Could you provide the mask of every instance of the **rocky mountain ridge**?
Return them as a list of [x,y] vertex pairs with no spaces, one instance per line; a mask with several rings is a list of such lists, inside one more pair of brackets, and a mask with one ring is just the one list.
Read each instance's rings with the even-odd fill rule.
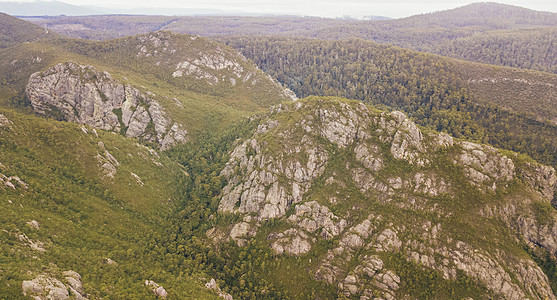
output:
[[[456,140],[446,134],[433,132],[419,128],[401,112],[379,112],[360,103],[330,98],[313,98],[277,106],[259,120],[259,125],[252,137],[239,143],[222,173],[229,181],[222,191],[219,209],[221,214],[234,213],[243,220],[229,226],[216,227],[207,232],[209,237],[218,240],[232,239],[242,246],[250,238],[263,239],[277,255],[313,256],[325,239],[335,244],[306,267],[316,272],[313,278],[337,286],[339,292],[350,297],[394,299],[413,295],[399,269],[391,264],[394,255],[403,261],[437,273],[449,283],[466,278],[473,280],[485,295],[507,299],[525,298],[542,299],[556,299],[546,275],[536,263],[526,255],[517,241],[523,241],[531,248],[547,252],[554,258],[556,253],[557,213],[551,206],[557,184],[555,169],[527,161],[512,153],[504,153],[489,146]],[[489,225],[489,229],[499,233],[489,237],[478,236],[479,225],[490,219],[502,220],[505,226]],[[268,228],[270,219],[284,225],[262,236],[261,227]],[[487,245],[485,239],[493,239],[494,248]],[[510,236],[499,232],[509,230],[514,233]],[[536,207],[544,207],[543,217]]]

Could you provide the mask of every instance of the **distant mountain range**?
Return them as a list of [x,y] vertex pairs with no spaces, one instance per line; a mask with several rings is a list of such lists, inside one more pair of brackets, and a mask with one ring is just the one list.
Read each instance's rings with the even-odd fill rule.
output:
[[[97,7],[81,6],[70,4],[60,1],[48,1],[18,2],[14,1],[12,2],[0,2],[0,12],[16,16],[58,16],[62,15],[73,16],[118,14],[146,15],[189,16],[207,15],[206,16],[216,15],[221,16],[271,16],[271,14],[258,13],[254,13],[237,10],[227,10],[204,8],[189,8],[167,7],[142,7],[130,9],[118,9],[103,7]],[[392,18],[382,16],[366,15],[361,18],[365,20],[387,20]],[[355,19],[351,16],[346,16],[341,19]]]
[[45,1],[23,2],[17,2],[0,2],[0,11],[11,15],[22,16],[42,16],[71,15],[75,16],[86,15],[105,14],[109,12],[103,9],[96,9],[74,5],[59,1]]

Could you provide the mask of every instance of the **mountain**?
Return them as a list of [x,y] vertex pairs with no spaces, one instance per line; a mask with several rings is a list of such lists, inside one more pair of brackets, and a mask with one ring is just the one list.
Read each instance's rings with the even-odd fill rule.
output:
[[3,13],[0,13],[0,49],[8,48],[17,44],[26,42],[30,42],[40,39],[50,38],[56,35],[45,29],[38,26]]
[[[194,178],[205,178],[207,184],[219,177],[225,183],[211,186],[218,191],[218,202],[212,205],[212,224],[200,223],[198,231],[204,232],[218,254],[207,262],[214,265],[233,296],[248,297],[252,295],[305,299],[340,297],[386,298],[448,298],[555,299],[556,275],[552,266],[557,248],[557,213],[554,208],[557,177],[553,168],[540,165],[521,155],[458,139],[419,127],[399,111],[384,112],[358,102],[329,97],[311,97],[292,103],[275,106],[270,112],[250,121],[252,130],[232,146],[229,159],[215,178],[193,173]],[[211,196],[210,188],[207,194],[197,193],[190,198],[194,207],[199,195]],[[183,228],[190,226],[186,219]]]
[[59,1],[43,1],[37,0],[32,2],[0,2],[0,11],[10,15],[21,16],[46,16],[69,15],[77,16],[78,15],[91,15],[104,13],[100,11],[83,7],[74,5]]

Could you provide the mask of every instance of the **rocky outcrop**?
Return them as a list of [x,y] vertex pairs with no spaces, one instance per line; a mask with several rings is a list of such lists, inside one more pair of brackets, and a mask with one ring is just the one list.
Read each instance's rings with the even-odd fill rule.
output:
[[113,179],[117,171],[117,167],[121,165],[116,159],[106,148],[103,142],[98,142],[98,146],[100,149],[100,153],[98,153],[96,157],[99,167],[101,171],[102,177],[111,178]]
[[1,173],[0,174],[0,189],[4,188],[8,188],[14,190],[18,188],[24,189],[28,189],[28,185],[22,179],[17,176],[7,176]]
[[210,289],[215,291],[218,295],[226,300],[233,300],[233,298],[230,294],[222,292],[222,291],[213,277],[211,280],[205,284],[206,288]]
[[2,114],[0,114],[0,127],[4,127],[11,128],[11,127],[13,124],[14,123]]
[[153,294],[154,294],[158,297],[162,298],[166,298],[168,295],[167,291],[161,286],[155,282],[151,280],[145,280],[144,285],[149,288]]
[[[222,173],[229,178],[229,183],[223,190],[223,196],[219,206],[219,211],[247,213],[253,212],[257,213],[259,219],[263,220],[283,216],[290,205],[302,201],[302,195],[311,187],[312,181],[324,171],[324,166],[327,159],[327,154],[322,147],[312,145],[310,141],[298,147],[287,149],[279,154],[279,157],[262,152],[261,147],[256,139],[252,139],[243,143],[233,151],[230,159]],[[307,161],[303,162],[287,159],[294,156],[303,155],[307,157]],[[286,178],[285,184],[278,181],[280,177]],[[235,169],[241,170],[242,175],[236,173]],[[255,154],[248,157],[249,152]]]
[[553,207],[557,208],[557,199],[556,195],[557,187],[557,175],[555,169],[551,167],[537,164],[535,163],[526,163],[519,171],[520,177],[536,190],[540,192],[543,196],[545,198],[550,201]]
[[63,281],[49,275],[45,274],[38,275],[37,277],[32,280],[22,282],[22,291],[24,296],[28,296],[38,300],[54,299],[58,300],[71,299],[87,299],[83,287],[80,274],[74,271],[70,270],[62,273]]
[[492,191],[495,191],[498,183],[506,183],[513,179],[515,172],[515,167],[513,161],[509,158],[503,155],[499,154],[495,148],[468,142],[463,142],[459,144],[462,148],[462,152],[457,158],[457,162],[464,167],[464,171],[470,183],[484,190],[483,186]]
[[32,74],[26,88],[26,94],[32,105],[35,112],[44,115],[50,115],[68,121],[88,125],[94,128],[117,132],[129,137],[138,138],[149,142],[158,143],[162,149],[166,149],[175,144],[187,141],[186,131],[181,124],[175,122],[167,117],[161,105],[149,95],[129,85],[122,84],[113,79],[109,73],[98,71],[91,66],[86,66],[71,62],[67,62],[56,65],[45,71]]
[[[261,237],[277,255],[319,256],[314,278],[338,287],[338,292],[348,297],[395,299],[413,297],[400,288],[408,279],[398,275],[392,261],[403,260],[419,272],[425,268],[449,283],[464,277],[487,291],[486,297],[506,299],[556,299],[551,289],[549,280],[540,267],[524,253],[517,255],[514,251],[482,244],[501,243],[512,249],[519,248],[513,241],[524,240],[532,247],[541,247],[554,256],[557,251],[557,213],[547,209],[555,191],[556,177],[552,168],[524,162],[515,154],[505,154],[490,146],[455,140],[446,134],[421,129],[400,112],[381,112],[370,109],[363,104],[330,98],[310,98],[294,103],[274,107],[268,115],[251,119],[259,124],[250,138],[238,142],[221,174],[229,181],[223,189],[218,212],[239,214],[243,221],[221,230],[233,240]],[[511,228],[517,236],[474,237],[472,231],[481,229],[483,222],[490,232],[501,234]],[[262,237],[258,231],[270,219],[278,219],[281,225]],[[329,240],[329,248],[323,251],[323,240]],[[529,195],[517,193],[517,187]],[[534,203],[543,203],[536,210]],[[496,217],[504,222],[492,222]]]
[[40,224],[36,220],[32,220],[25,223],[31,228],[35,230],[39,230],[40,228]]
[[240,53],[233,49],[217,43],[211,40],[194,35],[179,35],[165,31],[158,31],[136,37],[138,41],[134,53],[136,57],[155,61],[154,65],[167,75],[177,81],[197,81],[211,86],[226,85],[234,87],[242,84],[251,87],[262,84],[275,91],[285,100],[297,100],[296,95],[290,90],[284,87],[277,81],[259,70]]

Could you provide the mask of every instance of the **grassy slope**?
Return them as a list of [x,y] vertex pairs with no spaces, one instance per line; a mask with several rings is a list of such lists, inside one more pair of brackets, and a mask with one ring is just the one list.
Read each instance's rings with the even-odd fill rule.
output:
[[[166,239],[166,216],[171,212],[175,198],[172,185],[176,172],[181,172],[176,165],[164,157],[158,158],[145,147],[118,135],[99,131],[98,138],[89,128],[86,134],[78,125],[28,116],[2,109],[0,112],[14,123],[9,126],[0,127],[0,152],[1,172],[7,176],[19,176],[30,188],[0,188],[0,202],[3,210],[0,216],[0,286],[0,295],[13,299],[21,297],[21,281],[30,279],[41,273],[49,273],[61,279],[60,272],[70,269],[82,274],[85,291],[93,298],[145,298],[153,297],[143,284],[144,280],[151,279],[164,286],[172,298],[183,298],[188,296],[211,297],[202,287],[197,275],[172,274],[166,273],[167,264],[156,246],[157,239]],[[102,150],[98,144],[102,140],[106,148],[120,163],[114,179],[102,177],[96,157]],[[17,234],[25,234],[34,242],[42,242],[46,251],[42,253],[31,249],[27,243],[16,238]],[[35,231],[25,223],[33,220],[39,221],[40,229]],[[116,266],[104,263],[106,257],[116,261]],[[144,185],[139,184],[133,176],[132,172],[140,177]]]

